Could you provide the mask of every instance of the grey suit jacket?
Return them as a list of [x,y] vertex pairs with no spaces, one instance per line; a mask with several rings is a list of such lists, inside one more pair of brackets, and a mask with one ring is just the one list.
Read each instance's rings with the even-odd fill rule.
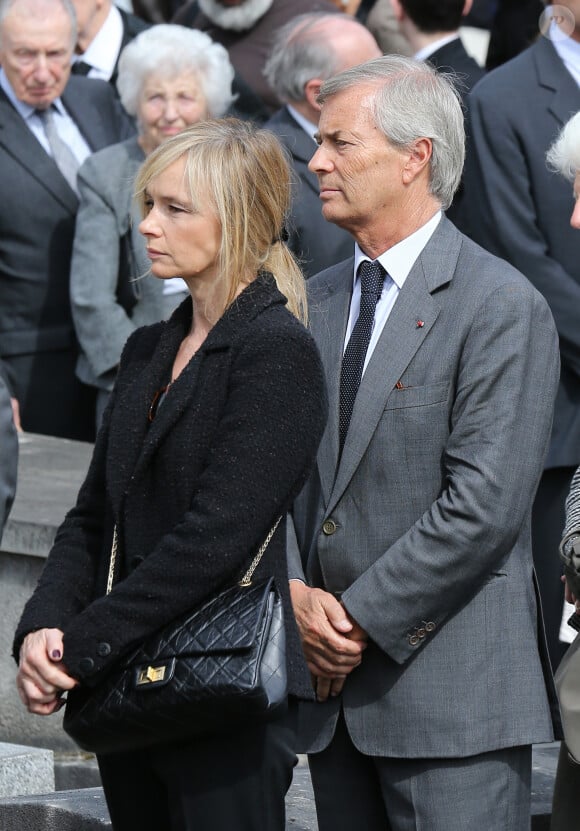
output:
[[[0,208],[0,355],[17,355],[74,348],[75,342],[69,302],[69,269],[78,198],[60,172],[52,158],[46,153],[4,94],[0,90],[0,165],[3,175],[3,196]],[[134,127],[107,83],[79,77],[71,77],[62,97],[65,106],[93,151],[129,137],[134,131]]]
[[289,245],[300,262],[306,277],[310,276],[351,256],[354,249],[354,241],[346,231],[326,221],[322,215],[317,176],[309,171],[308,164],[314,154],[316,147],[311,138],[295,120],[285,106],[263,126],[276,134],[289,152],[294,170],[296,174],[293,189],[293,200],[288,230],[290,236]]
[[569,220],[573,205],[572,186],[547,168],[545,154],[562,127],[580,108],[580,89],[564,66],[550,41],[541,36],[536,44],[513,60],[493,71],[475,86],[469,98],[470,145],[466,163],[462,209],[465,215],[458,225],[489,251],[505,259],[521,271],[546,298],[554,316],[560,337],[562,369],[547,467],[576,466],[580,461],[580,330],[577,311],[580,306],[580,249],[578,233],[570,227]]
[[[294,516],[297,545],[290,545],[290,574],[341,596],[346,608],[371,636],[360,666],[347,679],[342,697],[345,715],[355,745],[366,754],[399,757],[460,757],[508,746],[551,740],[552,724],[545,677],[539,655],[530,540],[530,511],[548,444],[558,372],[558,344],[554,323],[546,302],[521,275],[468,240],[444,217],[406,280],[378,342],[360,386],[340,463],[337,468],[339,374],[352,288],[353,260],[325,272],[309,281],[311,325],[326,367],[330,413],[318,456],[316,471],[295,505]],[[301,750],[321,750],[329,740],[340,704],[336,701],[303,706]]]
[[[135,136],[127,141],[108,147],[89,157],[81,167],[78,176],[80,203],[77,217],[71,266],[71,302],[74,325],[82,351],[77,364],[77,375],[83,382],[107,390],[112,388],[123,346],[131,333],[139,326],[157,322],[163,318],[163,283],[149,274],[150,262],[146,254],[145,242],[138,230],[140,215],[133,201],[134,178],[145,157]],[[137,275],[142,276],[133,284],[138,300],[130,316],[118,302],[116,295],[120,250],[120,239],[130,228]]]

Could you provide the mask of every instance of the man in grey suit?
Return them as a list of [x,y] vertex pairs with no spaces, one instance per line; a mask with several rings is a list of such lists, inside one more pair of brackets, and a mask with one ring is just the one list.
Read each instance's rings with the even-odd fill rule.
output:
[[517,270],[471,243],[442,215],[460,180],[464,155],[464,124],[458,96],[449,81],[428,64],[391,55],[341,73],[321,86],[318,149],[310,164],[318,176],[324,217],[349,230],[356,240],[355,257],[309,280],[311,325],[326,367],[330,413],[314,473],[295,506],[289,554],[292,599],[318,700],[300,706],[301,748],[309,753],[320,831],[408,831],[422,827],[434,831],[528,831],[530,818],[531,743],[552,740],[551,679],[541,660],[530,546],[530,510],[548,444],[559,363],[557,333],[546,301]]
[[277,31],[270,56],[264,70],[266,78],[275,93],[286,104],[264,126],[278,136],[289,152],[296,175],[291,213],[288,224],[289,245],[299,260],[307,277],[350,256],[353,245],[352,237],[344,230],[327,222],[322,215],[316,175],[307,167],[316,147],[314,139],[318,123],[320,108],[316,100],[322,82],[338,72],[379,56],[381,52],[374,38],[365,27],[352,18],[341,13],[312,12],[299,15]]
[[23,430],[89,441],[94,435],[93,392],[74,377],[77,351],[69,300],[69,271],[78,199],[76,191],[76,168],[93,151],[129,137],[135,128],[107,82],[70,76],[70,63],[76,37],[74,10],[69,0],[0,0],[0,168],[2,172],[2,199],[0,206],[0,349],[11,394],[19,403]]
[[580,0],[558,1],[557,12],[562,28],[554,21],[527,51],[490,73],[474,89],[469,98],[470,145],[465,168],[463,214],[454,221],[479,244],[519,269],[547,299],[559,332],[562,367],[550,447],[532,515],[533,553],[540,589],[550,655],[554,669],[567,647],[558,640],[564,600],[558,548],[565,519],[564,505],[574,471],[580,463],[580,327],[577,320],[580,307],[580,257],[576,232],[568,224],[573,199],[568,183],[547,167],[544,155],[568,119],[580,109]]

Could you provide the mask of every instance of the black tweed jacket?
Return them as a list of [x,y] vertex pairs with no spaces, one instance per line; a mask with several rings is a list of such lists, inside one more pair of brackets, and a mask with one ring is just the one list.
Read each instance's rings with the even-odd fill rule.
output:
[[[212,329],[204,344],[169,390],[152,423],[147,418],[154,394],[168,382],[175,354],[191,323],[191,301],[188,297],[168,321],[137,330],[126,344],[116,384],[78,501],[59,530],[39,584],[25,608],[14,640],[15,657],[25,633],[48,626],[64,630],[64,662],[72,676],[93,686],[122,654],[167,622],[242,575],[277,517],[287,511],[309,474],[326,421],[327,405],[320,357],[311,336],[287,309],[271,275],[263,274],[246,289]],[[285,546],[285,522],[281,523],[255,575],[274,574],[285,603],[288,637],[290,692],[301,697],[311,697],[311,686],[289,600]],[[118,528],[120,559],[116,584],[108,596],[105,591],[114,524]]]

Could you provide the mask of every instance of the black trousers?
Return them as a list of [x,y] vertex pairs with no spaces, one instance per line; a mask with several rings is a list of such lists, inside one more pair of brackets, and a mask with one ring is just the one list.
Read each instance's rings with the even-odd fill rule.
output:
[[95,441],[95,389],[80,382],[75,374],[77,349],[66,350],[11,356],[4,356],[3,361],[7,381],[13,395],[18,398],[23,431],[83,441]]
[[556,669],[568,646],[558,640],[562,614],[564,597],[564,589],[560,579],[563,572],[558,552],[565,521],[565,502],[576,467],[547,469],[542,476],[533,506],[532,517],[532,544],[534,564],[538,581],[548,647],[552,668]]
[[114,831],[250,831],[285,831],[285,795],[291,783],[293,770],[297,760],[295,752],[295,712],[292,706],[283,717],[264,725],[253,725],[228,735],[216,736],[181,745],[173,745],[99,757],[98,762]]

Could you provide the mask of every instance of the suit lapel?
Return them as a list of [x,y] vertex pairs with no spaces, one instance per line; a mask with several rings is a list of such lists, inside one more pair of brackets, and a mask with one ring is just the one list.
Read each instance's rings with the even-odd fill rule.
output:
[[80,76],[71,75],[62,97],[63,104],[89,146],[93,152],[109,145],[114,140],[104,124],[101,111],[94,103],[94,97],[89,94],[89,89],[93,84],[106,82],[99,82]]
[[148,421],[149,410],[155,395],[169,382],[176,352],[187,330],[191,317],[191,308],[184,303],[163,326],[159,339],[152,344],[151,352],[132,360],[130,381],[119,390],[112,413],[108,457],[112,460],[124,459],[122,470],[117,469],[109,477],[109,486],[115,515],[119,515],[123,499],[131,484],[140,474],[151,454],[169,428],[168,421],[173,408],[160,406],[152,423]]
[[329,416],[319,449],[318,457],[319,473],[325,501],[329,499],[334,481],[338,458],[340,370],[352,291],[354,261],[352,257],[333,270],[331,276],[320,286],[320,292],[310,298],[309,304],[312,331],[315,336],[326,372],[326,379],[329,404]]
[[[326,503],[328,512],[332,510],[346,489],[368,447],[382,415],[388,398],[414,356],[425,340],[438,317],[440,306],[433,292],[450,281],[454,273],[461,244],[461,236],[450,222],[443,218],[427,245],[416,261],[400,292],[364,374],[356,399],[342,455],[330,496]],[[338,441],[338,395],[331,405],[335,408],[333,432]]]
[[540,38],[533,48],[539,84],[545,88],[553,92],[548,108],[560,126],[563,126],[580,107],[580,91],[577,84],[566,69],[551,43],[545,38]]
[[4,92],[0,89],[0,142],[11,156],[55,198],[71,213],[75,214],[78,208],[78,198],[66,181],[53,160],[39,143],[20,115],[10,103]]
[[304,165],[304,172],[303,179],[318,196],[319,193],[319,185],[317,176],[308,169],[308,164],[315,152],[316,146],[311,138],[286,109],[284,109],[279,122],[291,145],[293,157],[299,162]]

